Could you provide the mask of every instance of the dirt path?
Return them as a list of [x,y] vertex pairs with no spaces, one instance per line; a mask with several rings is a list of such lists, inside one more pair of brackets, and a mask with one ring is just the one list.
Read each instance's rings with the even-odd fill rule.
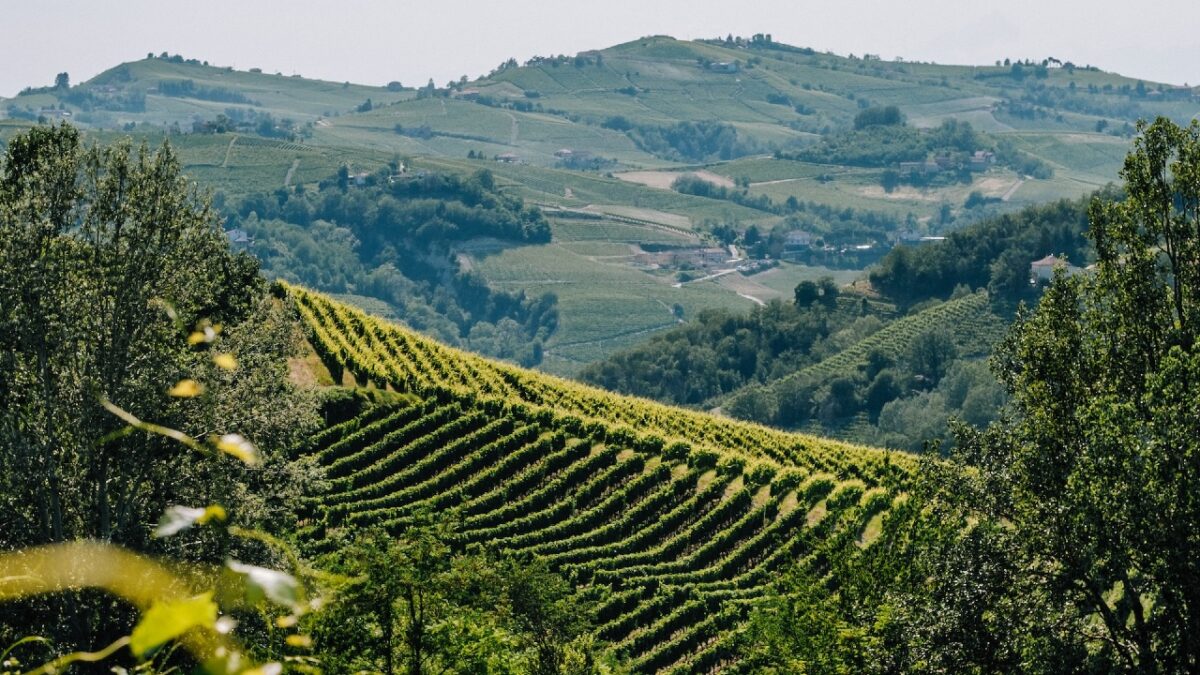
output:
[[292,181],[295,173],[300,163],[300,159],[296,157],[293,161],[284,178],[283,187],[286,188],[290,187]]
[[231,140],[229,144],[222,164],[222,168],[228,168],[229,163],[231,154],[238,137],[235,135]]
[[690,280],[686,282],[678,282],[671,285],[677,289],[681,287],[685,284],[695,283],[712,280],[738,271],[735,269],[724,269],[700,278]]
[[739,292],[735,293],[740,297],[744,298],[753,302],[760,306],[765,306],[766,302],[756,297],[746,294]]
[[1024,183],[1026,179],[1022,177],[1020,178],[1002,195],[1001,200],[1007,202],[1017,191]]
[[511,113],[506,113],[511,120],[511,124],[509,144],[515,146],[517,143],[519,135],[519,122],[515,115]]

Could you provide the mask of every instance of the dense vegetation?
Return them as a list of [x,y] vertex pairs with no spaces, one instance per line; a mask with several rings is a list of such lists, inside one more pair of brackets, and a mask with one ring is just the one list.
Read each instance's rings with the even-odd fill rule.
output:
[[900,118],[884,110],[866,109],[855,118],[854,129],[824,137],[821,143],[811,148],[791,153],[778,152],[777,156],[794,158],[817,163],[870,167],[895,167],[902,162],[923,162],[939,154],[947,167],[957,169],[951,174],[969,183],[970,172],[966,165],[969,157],[977,151],[995,152],[997,163],[1011,168],[1019,173],[1037,178],[1050,178],[1053,172],[1047,164],[1016,149],[1006,139],[997,139],[974,130],[968,122],[949,120],[932,129],[921,129],[905,126]]
[[460,268],[454,246],[467,240],[486,237],[516,244],[548,242],[550,229],[541,211],[496,190],[492,174],[482,170],[470,176],[434,172],[400,173],[398,163],[391,170],[352,178],[347,169],[322,183],[317,191],[282,190],[273,195],[253,195],[228,206],[230,226],[239,227],[255,240],[248,249],[261,260],[265,274],[332,292],[355,294],[384,301],[393,316],[450,344],[467,346],[475,351],[532,365],[541,361],[541,344],[557,328],[556,298],[550,293],[532,299],[521,292],[512,293],[491,289],[480,277]]
[[656,156],[677,161],[703,161],[713,159],[726,160],[755,152],[755,145],[739,138],[737,131],[732,125],[711,121],[684,121],[668,126],[634,125],[621,117],[607,119],[603,125],[607,128],[625,131],[640,148]]
[[[171,505],[222,504],[236,526],[283,531],[295,525],[293,503],[303,492],[309,476],[281,455],[320,423],[312,393],[299,392],[288,382],[286,360],[302,339],[286,312],[268,297],[252,257],[230,253],[213,211],[187,186],[169,146],[155,152],[122,144],[103,149],[83,146],[74,128],[41,127],[13,140],[0,167],[0,455],[0,550],[92,539],[197,563],[216,564],[231,556],[246,562],[275,560],[259,543],[216,533],[182,544],[153,536],[154,524]],[[137,617],[130,606],[105,595],[84,593],[69,599],[39,597],[6,605],[0,615],[0,645],[34,633],[51,640],[57,653],[106,645]],[[185,451],[164,435],[136,433],[112,412],[115,407],[202,438],[240,428],[253,437],[257,466]],[[230,436],[223,441],[237,451],[243,442]]]
[[964,294],[950,301],[917,308],[907,317],[878,316],[866,300],[838,297],[834,283],[800,283],[794,303],[773,302],[746,315],[710,311],[677,328],[582,371],[583,380],[614,390],[683,405],[720,406],[725,414],[778,427],[800,428],[861,442],[920,451],[927,440],[952,440],[947,422],[956,417],[981,426],[994,419],[1005,399],[1002,390],[978,359],[985,356],[1003,333],[1005,321],[992,312],[986,294]]
[[1194,580],[1197,570],[1197,449],[1200,427],[1196,414],[1198,254],[1196,203],[1200,202],[1200,125],[1182,129],[1162,119],[1142,131],[1123,171],[1128,198],[1121,202],[1098,200],[1089,208],[1090,236],[1099,257],[1097,275],[1057,278],[1034,311],[1024,313],[992,362],[1012,399],[1011,417],[983,432],[960,429],[960,450],[949,464],[928,464],[914,485],[914,500],[927,508],[926,527],[912,525],[905,543],[850,562],[846,572],[859,586],[825,602],[820,580],[798,574],[780,584],[778,600],[756,618],[752,648],[762,663],[782,668],[798,663],[883,672],[1191,672],[1200,661],[1195,637],[1200,605]]
[[[776,379],[838,351],[838,341],[854,342],[882,326],[880,317],[861,311],[860,303],[847,299],[839,309],[836,284],[825,279],[818,291],[821,303],[811,302],[802,306],[790,302],[774,301],[743,314],[724,310],[707,310],[680,326],[602,362],[590,365],[579,375],[582,380],[611,390],[681,405],[698,405],[735,390],[747,383]],[[842,334],[830,343],[834,333]]]
[[[871,284],[890,298],[905,304],[919,302],[929,298],[946,298],[956,287],[987,288],[995,299],[1011,303],[1032,298],[1037,289],[1030,285],[1030,263],[1050,254],[1065,258],[1076,266],[1084,266],[1094,255],[1086,235],[1088,226],[1087,200],[1062,201],[1026,208],[1017,213],[1001,215],[949,233],[944,241],[914,247],[901,245],[890,251],[870,273]],[[1114,198],[1113,193],[1105,193],[1104,198]]]

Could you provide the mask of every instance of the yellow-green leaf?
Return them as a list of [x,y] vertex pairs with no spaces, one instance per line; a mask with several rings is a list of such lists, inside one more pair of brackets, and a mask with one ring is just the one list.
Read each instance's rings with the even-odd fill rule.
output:
[[210,325],[204,322],[195,329],[188,337],[188,343],[193,346],[205,343],[210,343],[214,341],[221,330],[221,325]]
[[202,384],[192,379],[183,379],[173,386],[168,392],[170,396],[182,398],[188,398],[197,396],[204,392],[204,388]]
[[203,525],[213,520],[224,521],[227,516],[225,509],[218,505],[211,505],[206,508],[198,508],[176,505],[168,508],[161,519],[158,526],[153,532],[153,536],[159,538],[171,536],[194,525]]
[[310,636],[306,635],[288,635],[285,640],[287,645],[298,648],[310,648],[312,645],[312,640]]
[[218,609],[209,592],[189,599],[154,603],[144,615],[133,631],[130,637],[130,650],[139,658],[144,657],[147,653],[169,641],[175,639],[196,628],[212,628],[217,619]]
[[214,363],[220,368],[231,371],[237,369],[237,360],[232,354],[226,353],[221,353],[213,357]]
[[220,437],[215,443],[218,450],[239,459],[249,465],[258,465],[261,461],[261,457],[256,447],[239,434],[227,434]]

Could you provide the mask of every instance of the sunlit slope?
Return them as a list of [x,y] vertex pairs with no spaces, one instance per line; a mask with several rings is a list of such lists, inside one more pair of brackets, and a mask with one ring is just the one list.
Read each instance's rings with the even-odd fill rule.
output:
[[325,362],[349,372],[357,382],[408,392],[500,401],[546,411],[570,421],[603,425],[637,435],[655,435],[664,443],[679,439],[700,448],[774,466],[806,466],[815,470],[842,471],[856,477],[871,479],[912,467],[909,455],[829,441],[815,437],[777,431],[762,426],[728,420],[643,399],[616,394],[568,380],[492,360],[445,346],[420,334],[299,287],[285,287],[311,335],[314,348]]
[[712,672],[737,668],[732,648],[738,626],[778,573],[797,564],[836,593],[839,583],[829,561],[864,550],[885,532],[888,518],[907,511],[903,491],[915,463],[911,456],[781,433],[604,392],[460,352],[307,291],[290,286],[285,290],[320,357],[343,382],[406,392],[364,410],[359,416],[316,434],[306,452],[327,471],[329,489],[309,503],[307,538],[317,547],[334,547],[359,529],[375,526],[398,532],[425,511],[448,515],[457,525],[458,543],[538,554],[599,603],[598,636],[616,645],[631,661],[635,672]]

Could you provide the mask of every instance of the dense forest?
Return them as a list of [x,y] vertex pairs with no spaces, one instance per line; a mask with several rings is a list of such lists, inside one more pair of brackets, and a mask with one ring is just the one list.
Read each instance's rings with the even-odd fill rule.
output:
[[448,343],[527,365],[540,363],[543,341],[555,331],[558,319],[554,294],[533,297],[491,289],[479,276],[460,268],[454,253],[454,244],[486,236],[516,245],[549,241],[549,225],[540,211],[496,190],[493,176],[485,170],[469,176],[432,172],[400,172],[400,163],[375,174],[352,176],[344,166],[337,176],[321,182],[317,191],[282,190],[270,195],[253,195],[225,207],[228,227],[243,230],[251,240],[247,248],[262,262],[264,274],[331,292],[364,296],[385,302],[393,316]]
[[[943,241],[914,247],[902,245],[892,249],[869,274],[872,285],[888,297],[902,304],[918,303],[931,298],[946,298],[958,287],[987,288],[995,299],[1012,303],[1033,298],[1038,290],[1029,283],[1031,262],[1053,254],[1081,267],[1091,262],[1095,255],[1087,235],[1089,198],[1074,201],[1062,200],[1044,205],[1027,207],[1019,212],[997,216],[949,233]],[[1100,194],[1104,198],[1117,199],[1120,195],[1114,189]]]
[[[941,164],[957,169],[948,175],[970,182],[970,172],[967,166],[968,159],[977,151],[993,152],[997,163],[1020,173],[1037,178],[1050,178],[1054,173],[1047,164],[1014,148],[1008,140],[995,138],[974,130],[968,122],[949,120],[931,129],[917,129],[906,125],[896,107],[863,109],[856,118],[853,129],[826,136],[816,146],[793,152],[776,152],[777,156],[818,163],[867,167],[894,168],[902,162],[923,162],[938,154],[944,158]],[[900,178],[912,182],[920,177],[901,174]]]

